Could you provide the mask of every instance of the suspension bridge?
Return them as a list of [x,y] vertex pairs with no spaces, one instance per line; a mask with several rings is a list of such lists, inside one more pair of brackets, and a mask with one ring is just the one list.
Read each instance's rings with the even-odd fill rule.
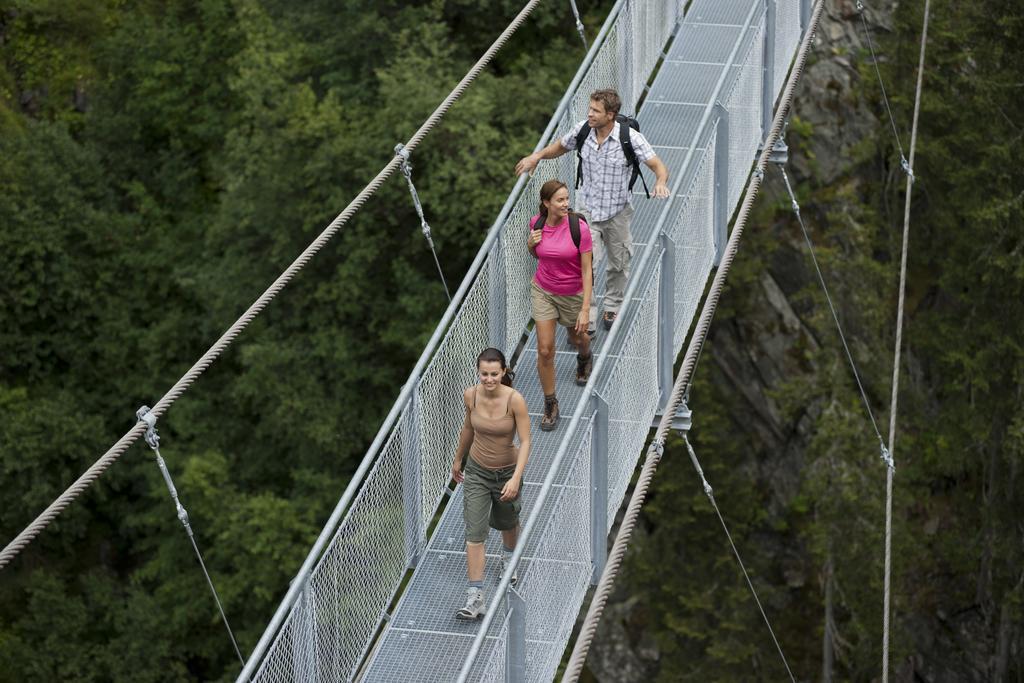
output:
[[[672,195],[667,201],[646,200],[642,192],[634,197],[634,256],[626,304],[611,330],[595,337],[596,365],[586,388],[574,385],[575,358],[561,330],[557,339],[556,370],[563,419],[554,433],[538,430],[543,399],[535,371],[536,337],[531,333],[528,288],[534,264],[525,247],[526,223],[535,212],[539,187],[548,178],[572,179],[575,167],[571,154],[546,163],[516,184],[461,286],[357,472],[238,679],[242,681],[498,681],[551,680],[557,670],[588,588],[601,576],[607,554],[607,537],[656,418],[668,403],[673,366],[728,237],[728,226],[776,113],[776,103],[812,14],[807,0],[696,0],[684,9],[676,0],[620,1],[614,7],[538,143],[537,150],[585,118],[590,91],[614,87],[671,173]],[[533,446],[522,489],[525,524],[512,562],[519,574],[515,588],[500,572],[498,535],[488,539],[485,592],[488,608],[483,623],[457,621],[453,616],[464,600],[465,564],[461,488],[449,490],[450,468],[463,418],[461,394],[475,380],[475,355],[487,345],[516,351],[517,385],[531,410]],[[603,266],[597,264],[597,296],[603,291]]]

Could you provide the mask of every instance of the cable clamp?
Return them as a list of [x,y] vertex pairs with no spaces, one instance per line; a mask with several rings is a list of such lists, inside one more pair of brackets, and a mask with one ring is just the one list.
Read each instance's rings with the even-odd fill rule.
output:
[[759,181],[763,181],[765,174],[762,168],[756,167],[753,172],[753,176],[759,180]]
[[886,444],[880,442],[880,457],[886,464],[889,469],[893,470],[895,469],[894,462],[893,458],[890,452],[885,445]]
[[900,162],[901,168],[909,177],[912,181],[915,179],[913,170],[905,156],[901,155],[901,160]]
[[861,0],[857,0],[855,4],[856,9],[858,13],[863,13],[865,7],[862,1]]
[[148,406],[144,405],[137,410],[136,414],[137,420],[146,423],[147,430],[144,436],[145,441],[153,450],[157,450],[159,446],[159,438],[156,428],[157,417],[153,414]]
[[650,449],[655,452],[658,456],[660,458],[664,455],[664,446],[663,442],[659,440],[656,440],[652,442]]
[[421,231],[432,250],[434,247],[431,233],[431,229],[425,218],[424,212],[416,189],[412,179],[412,166],[410,162],[410,153],[403,143],[398,143],[394,149],[396,155],[402,159],[401,166],[401,170],[407,181],[414,205],[421,222]]
[[396,155],[402,158],[403,162],[402,161],[403,172],[404,172],[409,163],[410,153],[402,142],[395,145],[394,151]]

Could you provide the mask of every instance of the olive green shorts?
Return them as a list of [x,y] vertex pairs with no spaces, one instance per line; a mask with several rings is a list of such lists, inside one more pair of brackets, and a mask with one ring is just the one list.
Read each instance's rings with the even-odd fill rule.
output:
[[504,486],[512,477],[515,471],[515,464],[495,471],[485,468],[475,462],[471,457],[467,457],[464,472],[463,488],[465,531],[466,541],[472,543],[485,543],[490,528],[501,530],[514,529],[519,523],[519,515],[521,508],[521,491],[513,501],[501,501],[501,492]]
[[551,294],[539,286],[535,281],[531,281],[531,298],[532,316],[535,321],[557,320],[563,327],[574,328],[579,314],[582,308],[583,297],[582,293],[574,295],[563,296]]

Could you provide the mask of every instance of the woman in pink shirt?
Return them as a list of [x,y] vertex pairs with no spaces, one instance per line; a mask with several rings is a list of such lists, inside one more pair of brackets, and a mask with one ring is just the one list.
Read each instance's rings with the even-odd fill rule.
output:
[[[570,221],[569,194],[566,184],[558,180],[548,180],[540,190],[540,213],[531,219],[528,248],[539,263],[531,285],[532,314],[536,324],[538,347],[537,371],[545,396],[544,414],[540,426],[544,432],[556,429],[559,418],[554,362],[556,322],[566,327],[570,340],[578,349],[576,383],[582,386],[588,382],[592,367],[590,338],[587,333],[592,292],[592,238],[588,225],[575,213]],[[573,224],[579,225],[578,245],[573,235]]]

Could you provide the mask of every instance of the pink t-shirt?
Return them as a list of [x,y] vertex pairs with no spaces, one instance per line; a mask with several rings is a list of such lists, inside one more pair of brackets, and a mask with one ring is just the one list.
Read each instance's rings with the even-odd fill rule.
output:
[[[534,250],[539,260],[534,280],[541,288],[551,294],[559,296],[569,296],[581,293],[583,288],[582,278],[581,253],[592,252],[592,237],[587,223],[580,218],[580,244],[578,252],[572,238],[567,216],[556,226],[543,225],[542,239]],[[529,220],[531,230],[540,217],[536,215]]]

